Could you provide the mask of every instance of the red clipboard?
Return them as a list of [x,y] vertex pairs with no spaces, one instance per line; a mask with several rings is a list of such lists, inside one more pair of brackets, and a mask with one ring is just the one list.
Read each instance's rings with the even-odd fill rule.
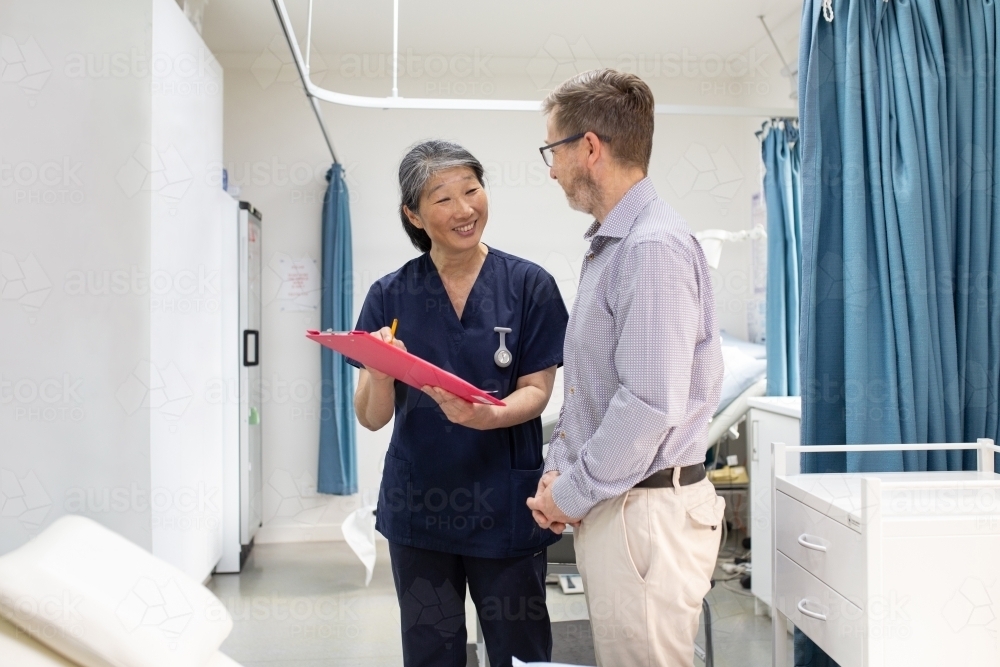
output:
[[321,332],[307,329],[307,337],[369,368],[379,371],[418,389],[427,386],[439,387],[471,403],[505,406],[504,402],[453,374],[394,346],[366,332]]

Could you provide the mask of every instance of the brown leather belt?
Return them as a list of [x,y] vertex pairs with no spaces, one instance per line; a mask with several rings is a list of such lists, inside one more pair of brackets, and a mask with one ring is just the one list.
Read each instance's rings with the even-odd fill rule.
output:
[[[634,486],[634,488],[673,488],[673,480],[674,468],[670,467],[656,472]],[[680,469],[679,481],[681,486],[686,486],[702,481],[706,476],[706,471],[703,463],[684,467]]]

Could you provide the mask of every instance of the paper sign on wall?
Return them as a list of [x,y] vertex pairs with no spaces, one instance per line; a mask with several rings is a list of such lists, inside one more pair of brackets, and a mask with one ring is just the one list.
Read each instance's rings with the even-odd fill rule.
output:
[[281,311],[293,312],[314,311],[320,306],[321,286],[320,272],[317,261],[307,256],[296,259],[282,253],[277,253],[271,260],[267,266],[279,276],[280,284],[275,299],[280,302]]

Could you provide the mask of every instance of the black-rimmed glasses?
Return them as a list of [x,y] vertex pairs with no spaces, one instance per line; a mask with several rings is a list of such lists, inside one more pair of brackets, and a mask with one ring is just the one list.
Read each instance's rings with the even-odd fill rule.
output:
[[551,168],[553,163],[553,148],[560,145],[576,141],[582,138],[586,135],[586,131],[581,133],[568,137],[558,141],[539,148],[543,160],[546,165]]

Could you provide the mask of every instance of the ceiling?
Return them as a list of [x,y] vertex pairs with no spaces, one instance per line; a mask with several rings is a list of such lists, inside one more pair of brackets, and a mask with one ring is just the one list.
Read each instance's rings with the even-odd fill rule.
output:
[[[716,54],[724,57],[756,46],[773,51],[757,16],[764,14],[788,61],[795,62],[801,0],[510,0],[495,3],[477,0],[400,0],[400,53],[412,49],[415,54],[483,52],[499,57],[532,58],[553,35],[575,45],[582,39],[597,58],[616,58],[625,53],[642,54],[683,53],[684,48],[697,55]],[[313,42],[319,53],[386,53],[392,50],[392,0],[314,0]],[[280,30],[271,0],[208,0],[204,18],[203,37],[215,54],[256,54],[269,45]],[[308,0],[285,0],[300,41],[304,43]]]

